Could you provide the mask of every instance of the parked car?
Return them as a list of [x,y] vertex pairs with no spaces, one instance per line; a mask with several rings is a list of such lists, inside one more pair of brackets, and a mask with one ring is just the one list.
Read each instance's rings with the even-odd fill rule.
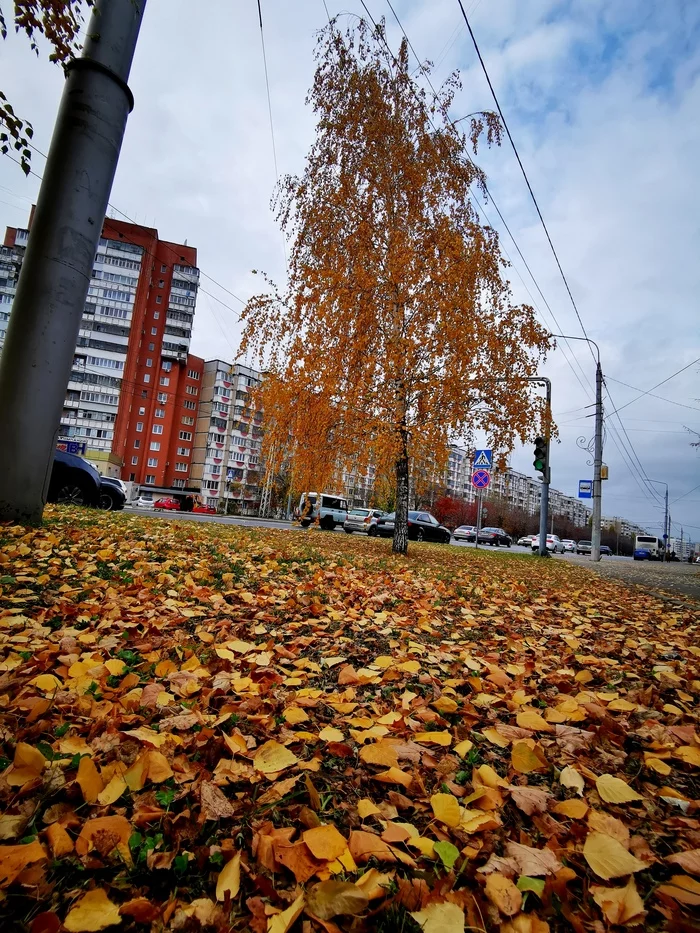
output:
[[564,551],[567,552],[575,553],[576,549],[576,542],[571,539],[563,539],[562,543],[564,547]]
[[[557,535],[548,534],[546,538],[546,546],[547,550],[555,554],[558,553],[564,553],[564,548],[563,543]],[[533,539],[531,547],[533,552],[539,552],[539,536],[537,536]]]
[[150,510],[154,508],[154,501],[152,496],[147,496],[141,495],[134,500],[128,503],[129,507],[133,508]]
[[[418,541],[430,541],[442,543],[449,543],[451,539],[451,533],[446,527],[440,524],[434,516],[427,512],[421,511],[408,511],[408,539]],[[395,511],[377,520],[377,533],[383,537],[393,537],[395,524]]]
[[531,534],[530,535],[526,535],[518,539],[517,544],[519,546],[523,546],[530,547],[532,543],[536,536]]
[[302,527],[307,527],[318,518],[320,527],[325,530],[333,530],[337,524],[344,525],[348,515],[348,504],[344,497],[332,494],[324,493],[309,492],[302,494],[299,505]]
[[478,544],[488,544],[492,546],[499,546],[502,544],[510,548],[512,544],[512,538],[503,529],[494,527],[485,527],[478,532]]
[[600,553],[601,555],[612,556],[612,551],[610,547],[605,545],[600,545]]
[[101,491],[100,476],[97,470],[90,464],[79,456],[56,450],[55,452],[48,492],[48,500],[52,502],[77,505],[95,506],[99,504]]
[[385,514],[382,510],[359,507],[351,509],[348,513],[343,526],[346,533],[351,534],[355,532],[363,532],[371,536],[377,536],[377,521]]
[[156,500],[153,504],[153,510],[181,511],[180,501],[172,497],[164,497]]
[[195,504],[192,510],[193,513],[204,514],[217,514],[216,508],[204,503],[200,502]]
[[592,542],[589,540],[582,540],[577,542],[576,550],[576,554],[590,554],[592,551]]
[[123,482],[119,479],[104,476],[100,476],[100,490],[99,507],[106,510],[119,510],[123,509],[126,501],[126,488]]
[[469,525],[461,525],[455,529],[453,536],[455,540],[465,540],[469,542],[474,542],[476,539],[476,527]]

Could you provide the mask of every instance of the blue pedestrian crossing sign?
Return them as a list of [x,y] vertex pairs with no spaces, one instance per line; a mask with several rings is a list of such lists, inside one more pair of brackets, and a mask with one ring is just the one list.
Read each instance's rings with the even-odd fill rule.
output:
[[492,467],[493,458],[491,449],[479,449],[474,452],[473,470],[481,469],[490,470]]
[[578,498],[592,498],[592,492],[593,484],[591,480],[579,480],[579,485]]

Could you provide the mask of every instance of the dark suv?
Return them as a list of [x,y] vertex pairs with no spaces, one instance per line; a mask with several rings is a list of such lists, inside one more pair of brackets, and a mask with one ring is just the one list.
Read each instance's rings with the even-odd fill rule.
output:
[[55,453],[48,493],[48,500],[52,502],[79,505],[96,506],[100,503],[101,487],[101,479],[97,470],[91,464],[77,456],[56,449]]

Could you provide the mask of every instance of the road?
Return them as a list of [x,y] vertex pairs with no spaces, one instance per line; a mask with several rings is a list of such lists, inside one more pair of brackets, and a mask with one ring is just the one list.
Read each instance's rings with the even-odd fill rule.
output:
[[[556,555],[556,559],[588,567],[594,572],[606,578],[619,580],[648,591],[693,599],[700,602],[700,567],[683,563],[662,564],[653,562],[636,562],[626,557],[605,557],[595,565],[588,556],[565,555]],[[295,524],[281,520],[271,520],[254,517],[211,515],[174,512],[155,512],[151,510],[130,509],[126,512],[157,520],[174,520],[293,530],[298,533],[308,531]],[[488,553],[524,554],[531,553],[530,548],[513,545],[511,549],[480,546],[479,550]],[[475,548],[473,543],[452,541],[454,547]],[[339,527],[335,533],[343,533]]]

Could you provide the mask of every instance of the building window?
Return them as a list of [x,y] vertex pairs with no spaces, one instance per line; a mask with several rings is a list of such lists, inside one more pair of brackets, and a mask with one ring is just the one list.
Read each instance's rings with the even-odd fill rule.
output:
[[176,488],[184,488],[185,486],[185,479],[179,479],[177,478],[173,480],[173,487]]
[[199,380],[200,378],[200,373],[195,370],[188,370],[187,376],[192,379]]
[[136,427],[136,431],[138,432],[142,432],[144,427],[143,422],[137,422]]
[[156,302],[157,304],[161,304],[162,302],[162,296],[158,295],[156,297]]
[[155,475],[151,474],[147,474],[145,480],[145,484],[150,485],[155,485],[156,479]]
[[163,425],[161,424],[154,424],[152,427],[152,433],[158,435],[163,434]]
[[175,469],[177,471],[182,472],[186,472],[188,469],[188,464],[183,462],[176,462]]
[[163,279],[162,278],[159,282],[158,286],[159,288],[163,288],[165,283]]
[[143,382],[146,383],[150,383],[151,378],[150,375],[151,374],[144,374],[143,378]]
[[158,459],[156,458],[149,458],[147,463],[148,467],[157,467],[158,465]]
[[168,393],[164,393],[160,392],[157,396],[157,401],[163,403],[167,402],[168,397]]
[[164,418],[165,416],[165,410],[160,408],[156,408],[155,411],[155,417],[158,418]]
[[134,482],[136,474],[132,472],[131,474],[130,472],[130,482]]
[[179,434],[179,439],[182,440],[187,441],[191,441],[192,439],[192,434],[189,432],[184,431],[180,431]]
[[197,395],[198,393],[198,387],[194,385],[187,385],[186,388],[186,393],[192,395]]
[[170,381],[169,377],[165,376],[161,376],[160,379],[160,384],[164,386],[168,386]]
[[156,327],[152,327],[151,331],[151,335],[155,336],[158,332],[158,328]]
[[139,410],[139,415],[145,415],[145,407],[140,407]]
[[197,404],[193,401],[187,400],[185,400],[183,404],[183,408],[190,410],[195,410]]
[[191,416],[184,416],[182,419],[182,424],[189,425],[193,425],[194,423],[194,418]]
[[133,443],[134,450],[135,449],[139,449],[140,447],[140,439],[135,439]]
[[165,372],[170,372],[172,369],[172,362],[168,361],[162,361],[161,365],[161,369]]
[[138,463],[138,457],[136,456],[132,456],[131,463],[131,465],[137,465]]
[[153,314],[153,318],[156,320],[158,320],[160,316],[160,312],[156,310]]
[[156,441],[152,441],[150,444],[150,450],[155,451],[159,451],[160,449],[160,442]]
[[165,264],[161,264],[161,273],[163,273],[167,272],[167,265]]
[[149,352],[153,352],[155,349],[155,344],[151,342],[150,344],[149,342]]
[[152,368],[153,362],[154,361],[150,358],[147,358],[146,363],[146,367],[148,368]]
[[190,448],[184,447],[178,447],[177,450],[177,454],[181,456],[189,456],[190,454]]

